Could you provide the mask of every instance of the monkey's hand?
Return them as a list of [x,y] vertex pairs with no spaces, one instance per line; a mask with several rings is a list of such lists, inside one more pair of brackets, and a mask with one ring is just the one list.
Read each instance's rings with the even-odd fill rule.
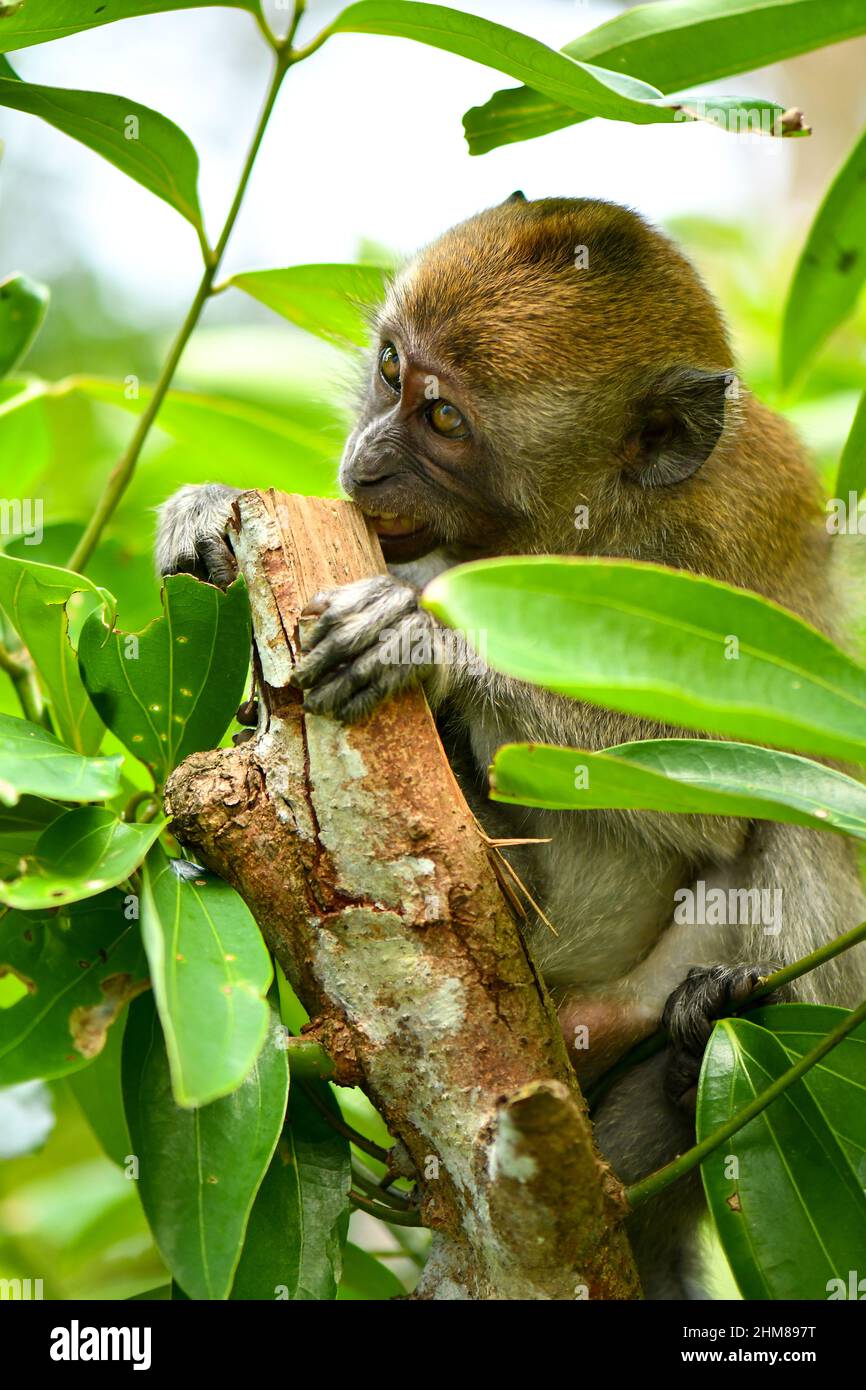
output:
[[237,565],[226,541],[226,531],[234,499],[239,495],[240,489],[220,484],[185,485],[159,508],[156,547],[156,564],[160,574],[190,573],[221,588],[226,588],[237,575]]
[[[685,980],[669,995],[662,1017],[662,1023],[670,1035],[665,1087],[669,1099],[682,1108],[693,1111],[696,1103],[697,1084],[706,1045],[717,1020],[757,1006],[747,1002],[760,979],[779,968],[778,963],[719,965],[691,968]],[[778,995],[772,993],[759,1000],[760,1005],[778,1002]]]
[[418,590],[390,575],[379,575],[315,594],[303,611],[299,631],[303,657],[295,667],[291,681],[304,691],[304,708],[317,714],[328,714],[348,723],[361,719],[384,699],[426,678],[437,664],[438,626],[432,616],[420,608]]

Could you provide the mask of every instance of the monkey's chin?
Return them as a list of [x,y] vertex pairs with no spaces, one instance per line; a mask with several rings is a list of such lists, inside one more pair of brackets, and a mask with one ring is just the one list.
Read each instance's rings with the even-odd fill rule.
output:
[[420,558],[436,548],[439,542],[431,526],[424,524],[418,525],[404,518],[371,515],[369,518],[376,532],[386,563],[406,563]]

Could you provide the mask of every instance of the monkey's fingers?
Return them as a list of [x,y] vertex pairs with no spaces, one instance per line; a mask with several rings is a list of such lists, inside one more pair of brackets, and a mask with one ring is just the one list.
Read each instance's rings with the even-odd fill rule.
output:
[[161,574],[191,573],[198,578],[224,589],[236,578],[238,570],[236,561],[226,541],[226,529],[237,489],[218,484],[185,486],[160,507],[156,551],[157,566]]
[[402,583],[390,575],[377,575],[328,590],[319,591],[309,599],[300,616],[299,634],[302,650],[307,651],[318,645],[328,633],[351,617],[364,613],[370,626],[374,627],[397,619],[417,606],[417,592],[410,586]]
[[302,621],[299,627],[300,644],[305,654],[293,670],[292,683],[303,690],[321,683],[322,677],[371,649],[383,651],[393,637],[398,648],[402,628],[407,619],[418,616],[417,597],[414,590],[386,576],[378,577],[314,596],[303,613],[320,614],[312,626]]

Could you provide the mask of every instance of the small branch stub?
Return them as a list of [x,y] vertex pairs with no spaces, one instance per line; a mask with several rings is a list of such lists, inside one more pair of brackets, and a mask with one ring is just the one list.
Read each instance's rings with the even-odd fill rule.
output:
[[625,1210],[621,1190],[594,1147],[583,1101],[568,1062],[555,1013],[533,969],[490,860],[490,851],[455,781],[420,688],[387,702],[353,727],[304,713],[299,694],[290,686],[300,610],[314,593],[385,569],[377,542],[360,513],[348,503],[249,491],[238,498],[232,541],[250,593],[261,713],[256,737],[238,747],[193,755],[172,775],[166,803],[179,839],[242,894],[313,1020],[309,1033],[334,1060],[336,1081],[364,1086],[417,1171],[423,1221],[435,1230],[432,1251],[416,1297],[463,1299],[639,1298],[637,1279],[621,1223]]

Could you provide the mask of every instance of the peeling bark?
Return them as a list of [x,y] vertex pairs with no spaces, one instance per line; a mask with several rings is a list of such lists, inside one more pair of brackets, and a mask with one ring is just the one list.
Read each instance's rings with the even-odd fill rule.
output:
[[275,955],[312,1017],[309,1031],[332,1055],[339,1083],[363,1085],[410,1156],[418,1175],[422,1218],[435,1231],[431,1255],[416,1297],[457,1299],[552,1299],[640,1297],[623,1225],[621,1189],[594,1147],[583,1101],[569,1064],[554,1010],[533,968],[491,863],[490,851],[455,781],[421,690],[392,699],[355,727],[303,712],[300,696],[287,683],[298,653],[297,616],[313,592],[383,570],[381,553],[361,514],[348,503],[248,491],[238,499],[233,544],[251,596],[261,716],[255,739],[238,747],[193,755],[173,774],[165,798],[178,838],[245,897]]

